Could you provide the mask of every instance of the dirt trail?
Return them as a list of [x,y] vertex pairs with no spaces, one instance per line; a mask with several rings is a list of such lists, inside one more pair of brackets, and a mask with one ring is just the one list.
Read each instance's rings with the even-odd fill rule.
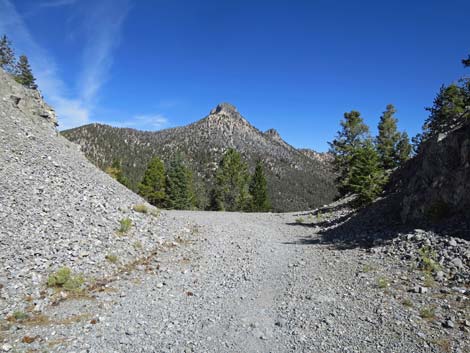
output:
[[[362,271],[363,268],[381,268],[381,258],[360,249],[336,250],[314,242],[306,244],[298,240],[307,237],[315,240],[314,228],[295,224],[296,214],[251,214],[171,211],[164,213],[164,217],[173,218],[175,223],[181,225],[181,239],[175,248],[159,254],[154,265],[160,269],[154,275],[139,271],[113,285],[116,292],[102,293],[94,302],[70,301],[56,309],[56,315],[87,312],[99,321],[94,325],[84,322],[70,326],[55,327],[55,337],[67,337],[66,343],[55,345],[48,349],[64,352],[336,352],[439,352],[420,338],[424,335],[413,316],[395,299],[376,286],[378,273]],[[31,328],[29,335],[50,336],[50,328]]]

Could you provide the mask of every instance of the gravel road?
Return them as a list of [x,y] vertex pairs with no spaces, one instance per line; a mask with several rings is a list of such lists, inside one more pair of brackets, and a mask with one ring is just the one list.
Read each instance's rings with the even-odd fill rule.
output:
[[[48,351],[63,352],[354,352],[443,352],[449,335],[440,325],[431,326],[400,301],[400,296],[377,286],[377,279],[401,268],[400,263],[376,253],[357,248],[340,250],[316,242],[316,228],[295,222],[296,214],[253,214],[173,211],[161,215],[181,230],[173,245],[160,251],[154,260],[110,284],[107,291],[96,294],[94,300],[68,300],[49,310],[48,315],[60,324],[19,326],[15,334],[17,342],[24,336],[36,338],[29,344],[18,342],[13,347],[41,349],[48,346]],[[458,345],[451,352],[463,352],[468,345],[468,333],[463,332]],[[308,237],[311,242],[300,241]]]

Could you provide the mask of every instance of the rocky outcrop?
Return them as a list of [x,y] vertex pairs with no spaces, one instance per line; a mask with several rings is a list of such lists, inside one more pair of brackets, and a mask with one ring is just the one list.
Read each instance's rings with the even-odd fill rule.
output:
[[313,150],[304,148],[305,149],[299,149],[299,151],[309,158],[316,160],[326,165],[327,167],[331,168],[333,163],[334,157],[331,153],[325,152],[327,153],[320,153]]
[[408,162],[404,167],[393,175],[391,187],[400,193],[401,203],[401,217],[403,222],[424,221],[440,221],[450,216],[462,215],[466,220],[470,219],[470,121],[445,135],[441,135],[426,142],[419,154]]
[[198,185],[199,207],[202,208],[208,204],[208,195],[213,185],[214,172],[224,152],[230,147],[240,151],[252,170],[259,160],[263,161],[268,181],[268,191],[274,211],[284,211],[310,209],[330,202],[336,194],[333,175],[325,165],[317,160],[310,158],[288,144],[273,130],[264,133],[253,126],[238,112],[237,108],[228,103],[221,103],[211,110],[208,116],[192,124],[182,127],[152,132],[146,132],[130,129],[115,128],[105,125],[93,124],[62,132],[64,136],[80,145],[88,158],[104,170],[116,158],[121,160],[124,172],[134,187],[141,179],[150,158],[155,155],[167,161],[178,152],[184,156],[194,173]]
[[1,69],[0,70],[0,98],[3,102],[8,103],[22,112],[26,115],[34,117],[38,117],[44,119],[52,125],[57,127],[58,123],[54,109],[44,102],[43,98],[39,90],[30,89],[16,83],[12,77]]

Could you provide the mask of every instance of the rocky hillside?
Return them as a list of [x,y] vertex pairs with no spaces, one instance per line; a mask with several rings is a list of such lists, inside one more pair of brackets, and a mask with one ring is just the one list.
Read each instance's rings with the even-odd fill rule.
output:
[[[5,317],[26,307],[38,313],[54,300],[55,291],[52,287],[45,291],[48,277],[58,269],[65,266],[84,277],[88,283],[112,274],[121,266],[151,253],[156,245],[169,238],[169,232],[162,218],[151,216],[151,206],[147,205],[148,214],[133,211],[133,205],[145,204],[141,198],[98,169],[86,159],[76,146],[58,134],[55,126],[56,120],[54,112],[42,99],[38,91],[25,88],[18,84],[8,75],[0,70],[0,249],[0,316]],[[120,221],[129,218],[129,231],[119,233]]]
[[[441,134],[437,137],[427,141],[418,155],[407,163],[403,168],[395,173],[392,183],[393,191],[400,192],[401,205],[400,214],[403,222],[414,222],[426,220],[431,221],[440,221],[450,216],[454,217],[459,216],[463,219],[470,220],[470,121],[461,126],[457,127],[452,131],[446,134]],[[466,236],[470,239],[470,235]]]
[[273,128],[263,133],[254,127],[230,104],[224,103],[214,108],[207,117],[187,126],[152,132],[140,131],[97,124],[88,125],[63,132],[65,137],[81,146],[86,156],[98,166],[103,169],[109,166],[115,158],[121,160],[123,170],[134,188],[141,178],[150,158],[155,155],[167,161],[178,152],[184,155],[198,180],[198,193],[201,197],[200,203],[201,207],[208,204],[207,195],[212,186],[214,172],[223,153],[229,148],[237,148],[253,169],[257,160],[264,161],[268,182],[269,194],[275,211],[287,211],[313,208],[331,201],[335,195],[334,177],[323,161],[299,151],[285,142]]

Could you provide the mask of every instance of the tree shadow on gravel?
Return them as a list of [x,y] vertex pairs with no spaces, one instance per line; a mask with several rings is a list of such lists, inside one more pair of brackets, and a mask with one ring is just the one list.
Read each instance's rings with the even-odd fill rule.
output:
[[[330,221],[328,220],[313,224],[291,223],[286,223],[291,226],[304,227],[320,227],[324,229],[310,236],[299,237],[297,241],[285,243],[287,244],[306,245],[322,245],[332,248],[341,250],[359,248],[364,248],[368,249],[386,244],[402,234],[413,233],[418,228],[427,231],[432,231],[442,235],[458,237],[469,240],[470,238],[470,225],[468,220],[456,217],[444,221],[439,224],[424,223],[408,224],[402,224],[399,212],[398,197],[391,196],[381,199],[368,207],[346,215],[343,215]],[[335,206],[335,213],[342,209]],[[325,209],[320,209],[320,211],[326,213]]]

